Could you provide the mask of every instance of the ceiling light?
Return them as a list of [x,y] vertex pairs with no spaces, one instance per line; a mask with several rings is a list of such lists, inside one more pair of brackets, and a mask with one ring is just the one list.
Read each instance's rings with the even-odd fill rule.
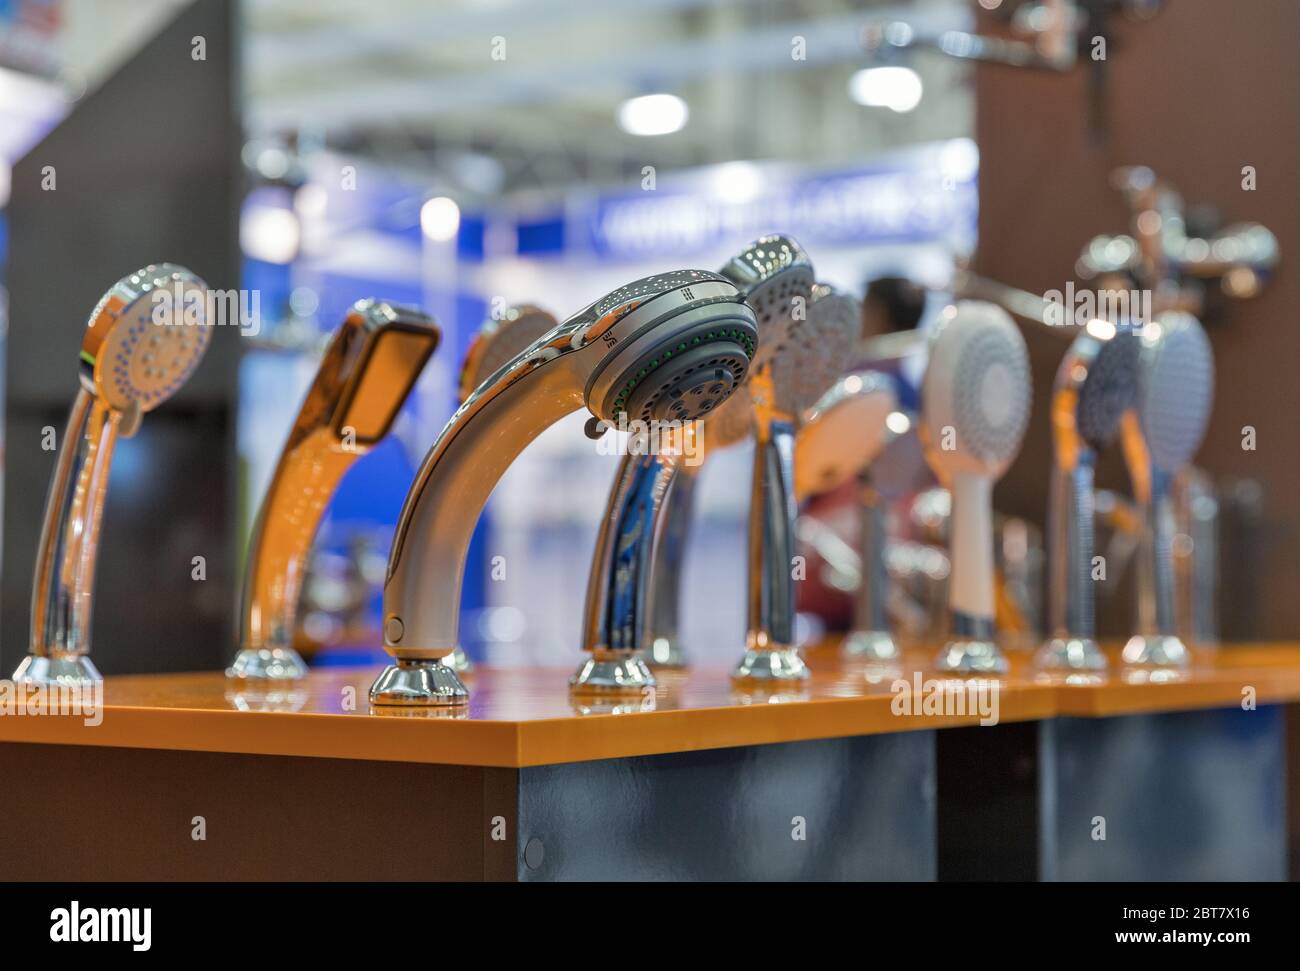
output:
[[918,74],[910,68],[901,66],[885,66],[863,69],[854,73],[849,82],[849,92],[854,101],[867,107],[885,107],[900,113],[909,112],[919,104],[924,89]]
[[245,209],[240,222],[241,249],[251,258],[277,264],[289,264],[298,254],[301,238],[300,223],[294,212],[288,209],[263,206],[253,206]]
[[447,197],[433,197],[424,203],[420,212],[420,222],[424,235],[433,242],[447,242],[454,238],[458,232],[460,220],[460,209],[455,201]]
[[684,100],[672,94],[651,94],[628,99],[618,109],[618,123],[623,130],[630,134],[641,136],[653,136],[673,133],[683,128],[689,117],[689,108]]

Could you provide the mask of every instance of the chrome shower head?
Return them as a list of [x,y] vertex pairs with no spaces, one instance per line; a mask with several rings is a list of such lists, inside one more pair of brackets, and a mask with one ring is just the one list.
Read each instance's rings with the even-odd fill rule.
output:
[[834,489],[863,472],[880,453],[890,435],[886,421],[898,406],[893,383],[885,376],[876,372],[867,371],[843,376],[804,414],[795,449],[795,492],[798,499]]
[[775,234],[762,237],[754,241],[720,269],[721,275],[733,281],[745,296],[746,301],[754,310],[762,341],[754,358],[755,367],[761,367],[783,348],[791,325],[802,307],[806,310],[815,278],[811,261],[796,241],[785,235]]
[[789,564],[795,552],[797,511],[795,459],[797,452],[795,433],[803,416],[843,371],[860,327],[859,302],[825,285],[814,285],[804,314],[793,314],[785,329],[785,337],[757,367],[750,384],[755,401],[757,433],[749,516],[748,633],[746,651],[732,672],[733,679],[740,683],[801,680],[809,675],[794,641],[795,592]]
[[97,303],[88,320],[80,356],[80,387],[65,431],[47,498],[36,563],[31,612],[29,652],[13,675],[15,681],[85,684],[101,677],[89,657],[98,537],[115,440],[137,433],[142,416],[174,394],[195,369],[210,341],[206,285],[186,268],[166,263],[149,265],[118,281]]
[[477,388],[491,378],[521,352],[531,346],[559,324],[553,315],[535,306],[527,304],[507,307],[501,317],[487,320],[473,338],[464,358],[459,381],[459,397],[462,402]]
[[[685,657],[675,643],[678,575],[691,513],[695,466],[679,460],[681,455],[662,455],[645,459],[630,454],[621,461],[594,550],[586,603],[583,646],[590,654],[570,683],[575,691],[634,691],[654,680],[635,651],[650,644],[647,638],[672,638],[675,646],[654,652],[657,659],[680,665]],[[719,275],[732,281],[754,314],[759,335],[758,346],[747,348],[753,359],[748,374],[770,361],[770,351],[784,341],[791,321],[806,311],[813,283],[812,266],[796,242],[784,236],[767,236],[754,241],[723,267]],[[755,400],[748,384],[739,387],[701,423],[694,442],[704,456],[745,439],[756,427]]]
[[201,360],[213,332],[207,321],[207,288],[203,281],[183,267],[165,263],[149,265],[118,281],[97,303],[89,318],[80,356],[83,388],[121,413],[136,409],[146,413],[172,396],[185,382]]
[[226,676],[242,680],[288,680],[305,676],[308,667],[292,645],[298,601],[311,548],[321,520],[342,478],[357,460],[385,437],[439,341],[441,333],[433,320],[418,311],[367,298],[354,304],[328,346],[281,452],[249,542],[241,612],[240,649]]
[[1094,467],[1096,453],[1113,442],[1136,401],[1139,342],[1133,330],[1126,325],[1095,318],[1077,335],[1058,368],[1052,396],[1053,453],[1048,510],[1048,622],[1051,636],[1035,656],[1038,666],[1054,669],[1097,671],[1105,668],[1106,658],[1095,641],[1094,581],[1092,577],[1094,544]]
[[1008,314],[993,304],[962,300],[944,311],[931,340],[929,361],[923,381],[920,433],[931,468],[952,493],[950,603],[953,640],[942,651],[936,664],[943,670],[1005,671],[1006,662],[993,639],[994,583],[992,513],[992,486],[1015,458],[1027,427],[1031,401],[1031,379],[1027,349],[1023,338]]
[[1129,665],[1186,665],[1190,659],[1186,647],[1175,632],[1173,554],[1174,515],[1170,495],[1171,480],[1192,459],[1205,434],[1212,408],[1215,378],[1212,348],[1200,323],[1190,314],[1179,312],[1162,313],[1142,329],[1138,372],[1137,431],[1126,438],[1125,453],[1135,493],[1147,519],[1141,540],[1142,554],[1138,564],[1138,632],[1126,643],[1122,656]]
[[396,659],[371,688],[373,704],[421,705],[463,703],[467,691],[441,659],[454,652],[458,633],[460,587],[468,545],[481,510],[500,477],[527,444],[562,417],[586,406],[595,417],[615,425],[626,419],[686,421],[706,416],[722,403],[745,379],[758,337],[755,318],[735,284],[719,274],[684,269],[644,278],[608,294],[534,341],[468,396],[430,448],[403,507],[390,556],[384,603],[385,647]]

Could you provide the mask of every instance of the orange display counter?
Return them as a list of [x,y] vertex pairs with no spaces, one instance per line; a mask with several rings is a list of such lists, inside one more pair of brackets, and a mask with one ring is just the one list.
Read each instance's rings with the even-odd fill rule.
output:
[[[481,669],[470,676],[471,703],[463,710],[370,709],[366,691],[377,669],[319,670],[300,683],[255,690],[239,688],[218,673],[109,677],[104,684],[102,717],[0,715],[0,770],[11,780],[0,806],[16,833],[54,824],[68,839],[20,845],[7,861],[16,878],[121,879],[530,879],[647,874],[620,870],[642,842],[652,857],[677,844],[685,816],[710,839],[710,846],[658,864],[685,876],[778,876],[813,872],[788,845],[791,818],[820,819],[846,853],[845,875],[924,879],[936,876],[935,805],[943,801],[942,745],[936,798],[935,736],[974,739],[962,763],[1004,758],[990,740],[1017,724],[1125,723],[1123,717],[1276,706],[1300,700],[1300,644],[1260,644],[1200,653],[1188,671],[1154,673],[1118,668],[1089,683],[1038,674],[1021,658],[975,703],[972,682],[942,678],[927,668],[932,652],[915,652],[888,669],[842,664],[832,644],[807,652],[814,676],[803,690],[778,694],[737,692],[722,669],[665,675],[653,695],[617,700],[577,700],[568,693],[566,669]],[[738,805],[773,827],[772,848],[758,864],[736,840],[765,838],[734,832]],[[630,847],[616,851],[623,816],[643,821]],[[687,856],[726,856],[695,874]],[[581,834],[560,831],[587,812]],[[879,829],[859,832],[865,818]]]

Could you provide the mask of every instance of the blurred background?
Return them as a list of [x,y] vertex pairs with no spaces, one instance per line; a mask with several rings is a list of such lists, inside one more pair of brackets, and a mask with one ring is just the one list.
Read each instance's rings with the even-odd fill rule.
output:
[[[329,510],[313,558],[296,640],[319,664],[377,660],[379,595],[392,529],[415,468],[456,403],[456,377],[468,342],[495,306],[531,301],[564,318],[625,281],[682,265],[714,270],[754,236],[779,230],[805,245],[822,280],[861,295],[871,283],[889,311],[868,330],[931,326],[960,268],[1040,296],[1097,271],[1079,256],[1097,236],[1130,233],[1135,213],[1112,179],[1119,166],[1146,166],[1181,194],[1189,234],[1208,239],[1235,222],[1265,223],[1289,258],[1297,243],[1300,8],[1286,0],[1257,0],[1242,10],[1209,0],[1085,1],[621,0],[581,3],[288,0],[2,0],[0,7],[0,253],[7,288],[0,663],[11,668],[26,651],[31,568],[53,454],[41,449],[41,428],[61,425],[74,392],[79,329],[101,292],[136,266],[163,259],[188,265],[214,286],[256,293],[260,327],[219,332],[194,381],[120,447],[108,496],[95,621],[95,659],[105,673],[224,667],[232,650],[240,559],[253,516],[324,343],[352,302],[368,295],[421,306],[439,320],[444,339],[389,440],[354,467]],[[1300,632],[1296,411],[1300,334],[1289,319],[1300,293],[1284,262],[1280,273],[1248,282],[1173,280],[1197,291],[1218,360],[1218,400],[1194,483],[1214,521],[1198,542],[1218,552],[1206,640],[1280,639]],[[617,461],[583,438],[578,414],[541,437],[503,479],[479,527],[464,587],[461,635],[471,656],[496,662],[573,665],[592,544]],[[744,634],[744,504],[748,494],[748,450],[738,447],[707,466],[685,577],[684,629],[701,663],[732,662]],[[1022,320],[1034,362],[1035,414],[1021,457],[997,489],[1003,570],[1027,633],[1039,619],[1038,557],[1050,460],[1046,394],[1067,338]],[[1124,635],[1133,604],[1119,569],[1100,602],[1102,635]],[[819,609],[805,618],[808,636],[840,622],[833,565],[818,562]],[[1114,455],[1102,463],[1099,485],[1114,494],[1119,552],[1128,482]],[[901,558],[922,602],[944,578],[942,563]],[[919,546],[941,546],[942,529],[906,509]],[[1180,549],[1189,564],[1198,538],[1190,512]],[[1243,427],[1257,429],[1257,449],[1242,449]],[[206,580],[192,579],[193,557],[205,557]]]

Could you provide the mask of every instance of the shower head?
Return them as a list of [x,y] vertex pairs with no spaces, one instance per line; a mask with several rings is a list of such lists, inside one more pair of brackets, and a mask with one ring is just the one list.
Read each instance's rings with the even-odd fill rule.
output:
[[117,282],[98,302],[90,315],[80,354],[82,387],[118,412],[148,412],[172,396],[185,382],[201,360],[211,338],[212,329],[207,322],[207,291],[205,283],[185,268],[166,263],[149,265]]
[[791,325],[801,308],[806,309],[815,278],[811,261],[796,241],[786,235],[777,234],[762,237],[752,242],[722,267],[719,273],[736,284],[754,312],[763,339],[754,358],[754,367],[761,367],[783,348]]
[[792,314],[783,339],[756,367],[751,382],[757,430],[749,515],[748,614],[747,647],[731,676],[740,683],[806,679],[808,672],[794,642],[795,590],[789,564],[795,553],[797,511],[795,473],[796,431],[806,409],[810,408],[844,370],[861,324],[858,302],[825,285],[814,285],[803,314]]
[[918,420],[916,415],[900,409],[886,418],[887,433],[881,450],[869,469],[870,487],[886,502],[894,502],[927,488],[934,483],[933,474],[927,463],[917,430]]
[[961,301],[945,309],[931,340],[930,356],[922,386],[921,432],[931,467],[946,486],[962,474],[995,479],[1003,473],[1018,452],[1027,426],[1030,410],[1031,378],[1026,343],[1007,312],[992,304],[972,301]]
[[1122,656],[1129,665],[1182,665],[1189,662],[1188,650],[1175,632],[1173,556],[1174,513],[1169,492],[1173,478],[1192,458],[1204,437],[1213,402],[1214,370],[1212,349],[1200,323],[1191,314],[1171,312],[1160,314],[1142,329],[1139,359],[1136,430],[1126,428],[1125,453],[1135,493],[1141,503],[1147,521],[1141,537],[1142,554],[1138,564],[1138,632],[1126,643]]
[[1094,539],[1094,467],[1096,454],[1116,439],[1136,400],[1139,342],[1131,327],[1095,318],[1077,335],[1058,368],[1051,400],[1053,452],[1048,515],[1048,619],[1051,636],[1039,651],[1035,661],[1044,668],[1102,671],[1107,660],[1094,639],[1095,619],[1093,567]]
[[1153,471],[1172,476],[1189,462],[1201,444],[1212,408],[1214,389],[1214,368],[1212,348],[1200,323],[1190,314],[1178,312],[1161,314],[1141,331],[1141,350],[1138,383],[1137,415]]
[[292,645],[298,600],[314,536],[340,481],[356,460],[385,437],[441,337],[435,321],[418,311],[367,298],[354,304],[329,343],[280,455],[249,544],[241,614],[241,646],[226,676],[249,680],[301,678],[308,668]]
[[1007,663],[993,639],[994,593],[992,486],[1016,456],[1028,423],[1031,397],[1031,378],[1026,343],[1007,312],[990,303],[962,301],[945,309],[931,339],[930,356],[922,386],[921,436],[931,468],[952,494],[949,602],[953,639],[942,651],[936,664],[943,670],[976,671],[1005,671]]
[[797,499],[828,491],[855,477],[868,467],[884,447],[889,431],[885,421],[898,407],[894,388],[887,376],[868,371],[843,376],[804,414],[801,429],[797,436],[795,454],[795,491]]
[[197,366],[212,336],[207,316],[207,289],[203,281],[182,266],[151,264],[117,282],[97,303],[88,320],[80,355],[80,387],[65,431],[47,498],[36,563],[32,598],[29,652],[13,675],[15,681],[85,684],[101,677],[89,657],[94,581],[99,531],[115,441],[136,434],[143,414],[173,396]]
[[723,275],[695,270],[680,270],[644,278],[608,294],[534,341],[469,395],[434,442],[405,501],[394,538],[385,587],[384,610],[385,648],[397,659],[372,686],[371,699],[376,704],[447,704],[465,701],[465,688],[441,659],[454,652],[457,643],[460,589],[466,553],[478,517],[496,482],[522,450],[546,428],[585,405],[595,417],[615,425],[628,420],[689,421],[711,414],[745,379],[757,341],[757,323],[739,288]]
[[473,338],[464,359],[459,379],[459,397],[462,402],[477,388],[491,378],[521,352],[532,345],[558,323],[552,314],[533,305],[508,306],[501,316],[487,321]]
[[1119,433],[1123,417],[1136,403],[1139,343],[1135,333],[1128,325],[1118,325],[1094,318],[1075,339],[1057,371],[1052,397],[1052,418],[1056,459],[1072,466],[1074,455],[1081,449],[1097,452],[1110,445]]
[[[748,305],[753,309],[760,337],[752,361],[750,373],[767,372],[774,358],[784,354],[800,317],[806,314],[812,298],[815,278],[811,262],[798,243],[788,236],[776,234],[756,239],[723,266],[719,273],[735,282]],[[725,448],[746,439],[755,429],[755,398],[748,385],[739,389],[704,425],[703,447],[709,451]]]
[[770,373],[772,406],[777,413],[791,416],[797,425],[803,413],[813,406],[843,372],[852,356],[861,323],[861,308],[858,300],[829,286],[818,284],[812,288],[806,314],[789,322],[784,342],[755,367],[760,378]]
[[[571,682],[574,691],[634,690],[654,682],[643,660],[633,654],[638,648],[653,647],[655,660],[681,666],[685,658],[676,639],[676,617],[681,559],[690,525],[696,471],[709,454],[744,440],[756,427],[754,400],[747,385],[740,387],[699,425],[692,449],[645,458],[628,454],[620,464],[595,546],[584,614],[583,649],[591,653]],[[759,339],[749,371],[771,359],[769,350],[784,341],[791,321],[806,311],[813,283],[812,265],[796,242],[783,236],[766,236],[752,242],[722,268],[719,275],[732,281],[755,316]]]

